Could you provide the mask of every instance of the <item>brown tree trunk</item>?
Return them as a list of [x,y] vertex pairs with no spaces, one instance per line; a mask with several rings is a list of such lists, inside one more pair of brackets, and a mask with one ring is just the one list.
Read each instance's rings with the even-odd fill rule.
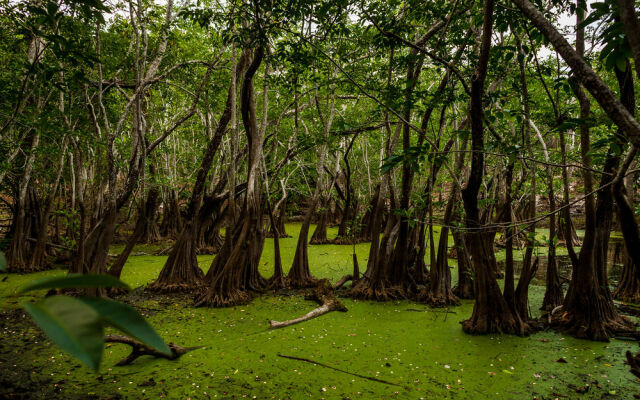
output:
[[520,333],[522,329],[505,300],[501,292],[489,261],[490,255],[493,251],[493,244],[485,241],[481,232],[480,219],[478,207],[478,195],[482,180],[484,168],[484,147],[483,104],[482,100],[490,52],[493,20],[494,0],[485,0],[481,47],[477,69],[472,79],[471,92],[471,122],[472,156],[470,173],[466,187],[462,191],[463,202],[466,213],[466,224],[468,231],[468,237],[469,249],[472,259],[475,275],[474,279],[476,300],[471,318],[462,323],[463,330],[468,333],[475,334],[498,333]]
[[274,230],[273,234],[274,250],[274,272],[272,276],[268,281],[268,287],[271,289],[280,289],[285,287],[286,283],[282,267],[281,254],[280,249],[279,238],[282,237],[276,223],[269,201],[267,199],[267,204],[271,226]]
[[[231,84],[228,93],[225,108],[220,118],[215,132],[211,138],[201,163],[192,194],[187,213],[187,217],[177,241],[172,248],[169,256],[158,277],[149,287],[153,290],[168,291],[193,289],[203,284],[204,275],[197,262],[197,247],[200,236],[201,210],[205,187],[205,182],[214,160],[214,158],[231,118],[233,99],[235,95],[235,84]],[[233,83],[237,82],[245,63],[242,56],[232,74]]]
[[55,199],[57,193],[64,164],[64,159],[66,155],[66,146],[67,142],[65,136],[61,148],[61,152],[57,166],[57,172],[49,194],[45,200],[45,204],[37,234],[36,242],[29,261],[30,266],[30,270],[36,271],[45,269],[49,267],[46,257],[46,249],[49,236],[48,232],[49,228],[49,220],[52,212]]
[[451,305],[459,305],[459,300],[451,290],[451,274],[448,263],[448,252],[449,226],[453,218],[454,207],[457,196],[457,190],[452,190],[446,207],[440,234],[436,262],[431,266],[429,280],[430,278],[429,287],[424,289],[419,295],[417,299],[422,300],[435,307],[445,307]]
[[[458,281],[456,286],[454,287],[453,292],[459,299],[471,299],[475,298],[474,291],[474,283],[472,277],[473,271],[463,233],[461,231],[454,229],[452,233],[454,240],[454,244],[456,251],[458,270]],[[458,218],[455,219],[457,222]]]
[[311,238],[309,244],[325,244],[329,242],[327,236],[328,214],[328,210],[323,207],[319,212],[319,218]]
[[632,161],[637,153],[637,149],[633,148],[627,157],[623,165],[618,172],[614,185],[614,195],[616,200],[618,219],[625,243],[624,247],[625,251],[623,271],[618,285],[616,289],[613,293],[613,298],[623,301],[633,303],[640,303],[640,267],[640,232],[637,220],[632,204],[627,195],[623,177]]
[[162,222],[160,228],[160,234],[166,238],[176,238],[180,233],[182,229],[182,222],[177,193],[173,190],[168,190],[164,199],[163,216]]
[[[241,112],[249,147],[247,177],[247,189],[244,200],[242,211],[235,229],[231,232],[227,232],[225,241],[231,241],[230,250],[228,258],[218,261],[222,267],[216,266],[214,275],[208,288],[197,296],[195,302],[195,306],[204,306],[225,307],[248,302],[250,298],[249,291],[261,291],[267,286],[267,282],[259,273],[258,266],[263,248],[265,235],[263,224],[263,203],[259,181],[259,173],[262,160],[263,140],[263,132],[258,127],[253,83],[253,79],[264,58],[264,48],[260,45],[255,51],[245,74],[241,90]],[[245,49],[243,54],[248,61],[251,57],[251,50]],[[214,260],[213,265],[223,252]]]
[[139,240],[140,242],[145,243],[153,243],[157,242],[161,239],[160,230],[156,220],[157,202],[154,200],[153,209],[148,209],[149,205],[145,205],[145,216],[144,220],[143,231]]
[[11,242],[6,252],[6,256],[8,271],[13,272],[29,272],[30,266],[29,259],[32,249],[32,243],[28,240],[36,231],[36,227],[31,224],[34,212],[39,216],[39,208],[34,208],[31,200],[35,199],[35,192],[30,184],[31,180],[31,175],[35,161],[35,151],[39,142],[39,134],[34,132],[31,138],[30,151],[29,156],[26,158],[24,171],[19,181],[15,196],[12,225],[10,230],[12,235]]
[[513,250],[513,242],[514,230],[512,225],[513,221],[512,217],[513,213],[512,206],[512,187],[514,163],[510,161],[506,168],[505,175],[505,203],[503,207],[503,219],[507,226],[505,233],[505,271],[503,295],[507,303],[515,313],[516,296],[515,293],[514,267]]
[[276,203],[273,221],[270,220],[270,227],[266,237],[276,237],[276,233],[279,238],[286,238],[290,237],[286,232],[286,195]]
[[555,197],[553,185],[553,175],[550,167],[547,167],[547,178],[550,213],[549,226],[548,252],[546,272],[546,288],[541,309],[549,312],[558,306],[562,304],[563,298],[563,293],[558,271],[556,260],[556,238],[557,234],[556,225],[556,216],[555,212],[556,208]]
[[[331,107],[327,121],[323,123],[324,127],[324,142],[320,149],[319,159],[316,170],[317,174],[317,181],[315,190],[308,210],[303,221],[297,242],[293,262],[291,267],[287,276],[287,285],[296,288],[302,288],[314,286],[318,283],[317,279],[312,276],[309,266],[308,253],[308,237],[311,220],[322,195],[322,183],[324,179],[324,171],[325,159],[327,151],[329,130],[331,126],[333,117],[335,99],[332,93],[331,102]],[[296,135],[299,130],[298,102],[297,79],[294,90],[294,124]]]
[[138,217],[133,231],[121,253],[108,270],[108,274],[117,278],[121,277],[122,270],[136,243],[138,243],[144,232],[145,227],[148,218],[153,218],[153,210],[155,210],[159,193],[158,189],[156,187],[152,187],[147,195],[147,200],[140,208],[138,212]]
[[[552,322],[561,329],[577,337],[605,341],[617,331],[624,331],[632,328],[632,324],[618,313],[613,303],[606,281],[606,252],[611,221],[612,193],[607,183],[613,179],[609,175],[603,174],[597,205],[593,193],[593,180],[591,171],[587,168],[591,166],[589,129],[585,121],[580,127],[582,163],[586,167],[583,171],[584,189],[587,194],[585,201],[585,233],[577,264],[573,268],[572,279],[559,317]],[[580,119],[584,121],[588,118],[590,110],[590,102],[581,87],[575,87],[575,92],[580,104]],[[577,46],[576,53],[582,58],[584,51],[584,28],[578,28],[576,42]],[[610,152],[605,163],[605,172],[610,172],[617,167],[619,158],[614,156]],[[584,0],[579,0],[577,23],[579,27],[584,17]]]

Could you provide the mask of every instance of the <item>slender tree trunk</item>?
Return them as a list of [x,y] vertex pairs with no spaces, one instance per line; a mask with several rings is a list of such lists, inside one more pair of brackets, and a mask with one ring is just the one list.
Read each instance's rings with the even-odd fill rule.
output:
[[29,261],[30,267],[29,269],[35,271],[45,269],[48,265],[46,258],[46,250],[47,242],[49,237],[48,233],[50,216],[52,212],[54,203],[63,169],[66,149],[66,136],[62,143],[60,156],[57,167],[57,173],[49,193],[45,201],[45,207],[42,213],[42,218],[40,226],[38,230],[38,236]]
[[[600,191],[597,205],[593,193],[593,179],[590,169],[591,163],[589,129],[585,122],[590,112],[590,101],[580,86],[574,90],[580,104],[580,117],[583,122],[580,127],[582,162],[585,168],[583,172],[584,190],[588,194],[585,200],[585,233],[577,264],[573,268],[572,279],[563,306],[563,312],[553,322],[561,329],[577,337],[605,341],[617,331],[629,330],[632,326],[630,322],[619,315],[612,301],[603,270],[606,271],[606,250],[609,232],[604,233],[603,229],[609,229],[611,218],[611,191],[609,185]],[[580,27],[584,14],[584,3],[578,3],[577,21],[576,52],[582,58],[584,51],[584,28]],[[606,157],[605,170],[611,171],[617,163],[612,157]],[[603,175],[603,180],[612,180],[609,176]]]
[[32,212],[36,211],[35,209],[27,210],[28,203],[27,198],[29,192],[31,177],[35,161],[36,153],[40,137],[37,132],[33,132],[29,154],[25,162],[25,166],[24,171],[20,179],[17,194],[14,205],[14,213],[11,243],[6,254],[8,270],[11,272],[27,272],[29,268],[29,255],[32,247],[29,240],[31,232],[28,225],[27,211]]
[[153,218],[156,207],[159,194],[157,187],[153,186],[149,191],[145,203],[140,206],[136,223],[133,232],[127,241],[125,247],[108,270],[108,274],[117,278],[121,277],[122,270],[136,243],[137,244],[144,233],[145,227],[148,223],[148,218]]
[[[324,124],[324,141],[320,149],[320,154],[316,170],[317,172],[317,182],[314,194],[302,224],[296,247],[294,258],[292,265],[287,276],[287,284],[292,287],[297,288],[302,288],[316,285],[317,281],[312,275],[309,268],[308,251],[308,235],[312,217],[318,204],[322,194],[322,185],[321,183],[324,179],[324,168],[330,130],[331,128],[335,111],[335,96],[332,90],[328,116]],[[297,84],[296,87],[294,107],[295,111],[294,121],[297,133],[298,131],[298,101]],[[318,105],[318,110],[321,116],[320,109]]]
[[459,304],[459,299],[456,297],[451,288],[451,274],[448,263],[448,250],[449,226],[452,222],[454,209],[458,194],[455,188],[450,194],[446,207],[438,245],[437,257],[435,263],[431,265],[429,286],[422,291],[418,296],[418,300],[423,300],[435,307],[443,307]]
[[[558,271],[556,259],[556,240],[557,236],[556,219],[556,206],[554,189],[553,184],[553,173],[551,167],[547,165],[546,169],[547,179],[547,190],[549,201],[550,215],[549,224],[548,252],[546,274],[546,288],[541,309],[550,312],[556,307],[562,304],[563,298],[563,293]],[[548,155],[545,160],[548,161]]]
[[625,161],[619,171],[614,184],[614,194],[617,204],[618,220],[623,234],[625,245],[625,252],[623,272],[617,288],[613,293],[613,298],[619,300],[636,304],[640,302],[640,260],[640,230],[636,216],[633,207],[626,190],[623,177],[637,153],[637,149],[633,148],[628,155]]
[[[256,110],[253,79],[264,58],[264,48],[260,45],[255,51],[245,74],[241,90],[241,113],[249,148],[247,176],[247,187],[242,210],[236,228],[231,232],[227,232],[225,241],[231,240],[229,255],[225,260],[220,261],[222,267],[216,266],[216,270],[208,288],[196,297],[195,306],[209,306],[220,307],[231,306],[248,302],[250,298],[249,291],[258,291],[263,289],[267,286],[267,282],[259,273],[258,266],[264,243],[265,234],[263,224],[263,201],[259,175],[262,158],[264,131],[258,128]],[[251,51],[245,48],[244,55],[247,60],[251,59]],[[221,252],[211,265],[216,264],[216,259],[226,252]]]
[[[188,209],[186,221],[178,238],[171,250],[170,254],[157,279],[148,287],[153,290],[167,291],[180,290],[190,290],[203,285],[204,274],[198,265],[196,256],[200,227],[201,217],[200,213],[205,189],[205,182],[214,160],[216,154],[231,118],[233,99],[236,94],[234,89],[236,85],[230,85],[224,110],[218,122],[217,128],[212,136],[200,165]],[[245,63],[245,56],[241,58],[232,74],[231,81],[236,82],[240,75]]]
[[160,234],[166,238],[174,238],[178,236],[182,230],[182,221],[177,193],[173,190],[169,189],[166,193],[164,201],[163,212],[163,217],[160,229]]
[[488,261],[493,250],[493,244],[485,242],[481,230],[478,205],[478,195],[482,180],[484,167],[483,91],[487,72],[492,33],[494,0],[485,0],[481,48],[477,69],[472,79],[471,92],[471,123],[472,155],[470,175],[466,186],[462,191],[463,202],[466,213],[466,226],[469,231],[468,236],[469,249],[472,259],[475,275],[474,279],[476,300],[471,318],[462,323],[463,330],[468,333],[475,334],[482,334],[498,332],[507,333],[521,333],[522,329],[502,295],[495,276]]

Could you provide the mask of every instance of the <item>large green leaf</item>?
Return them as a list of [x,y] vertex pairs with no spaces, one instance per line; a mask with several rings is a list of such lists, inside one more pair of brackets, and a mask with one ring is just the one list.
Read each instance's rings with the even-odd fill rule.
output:
[[104,343],[103,332],[103,325],[99,314],[94,308],[79,300],[68,296],[51,296],[37,303],[25,303],[24,306],[36,323],[56,345],[95,370],[98,369],[102,355]]
[[145,319],[134,309],[126,304],[103,298],[90,297],[78,299],[92,307],[100,316],[104,322],[132,336],[147,345],[169,355],[171,351],[162,339]]
[[56,276],[39,279],[28,284],[19,291],[22,293],[33,290],[44,289],[69,288],[107,287],[120,287],[129,289],[128,285],[116,278],[108,275],[88,274],[70,274],[62,276]]

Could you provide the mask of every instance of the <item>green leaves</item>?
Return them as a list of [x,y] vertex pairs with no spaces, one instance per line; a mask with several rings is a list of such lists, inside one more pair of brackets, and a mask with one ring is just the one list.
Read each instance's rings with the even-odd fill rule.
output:
[[165,354],[170,354],[171,351],[163,340],[147,322],[137,311],[128,305],[115,301],[104,298],[82,298],[80,300],[94,309],[100,316],[104,324],[112,326]]
[[[46,298],[36,303],[25,303],[24,307],[44,333],[59,347],[75,357],[94,370],[98,370],[104,346],[104,327],[111,326],[133,337],[148,346],[168,355],[172,353],[163,340],[139,313],[128,305],[108,299],[94,297],[76,298],[60,295]],[[94,287],[118,287],[129,288],[126,284],[113,277],[105,275],[87,275],[71,274],[64,276],[53,277],[37,280],[22,288],[21,292],[42,289]]]
[[103,325],[97,311],[80,300],[67,296],[53,296],[34,304],[27,303],[23,305],[36,323],[55,344],[95,370],[99,367],[104,343],[103,336]]
[[46,289],[71,288],[108,287],[119,287],[129,289],[128,285],[116,278],[108,275],[85,274],[67,274],[69,275],[49,277],[36,280],[28,284],[19,291],[22,293],[33,290]]
[[383,164],[380,169],[380,174],[386,174],[398,165],[398,164],[406,162],[410,164],[414,171],[418,170],[420,162],[424,161],[425,158],[429,149],[429,145],[427,144],[421,146],[412,146],[404,150],[402,150],[400,154],[391,155],[383,160]]

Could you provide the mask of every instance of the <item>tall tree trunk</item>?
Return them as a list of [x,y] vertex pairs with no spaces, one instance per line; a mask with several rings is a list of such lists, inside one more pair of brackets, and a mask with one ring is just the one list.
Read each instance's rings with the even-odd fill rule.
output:
[[[261,44],[255,51],[245,74],[241,90],[241,113],[249,148],[247,176],[247,188],[241,213],[235,229],[231,232],[227,232],[225,242],[231,240],[229,257],[221,261],[222,267],[215,267],[216,271],[208,288],[196,297],[195,306],[209,306],[220,307],[231,306],[248,302],[250,298],[249,291],[258,291],[266,288],[267,282],[259,273],[258,266],[264,243],[265,234],[263,224],[263,203],[259,174],[262,161],[264,134],[258,127],[253,83],[253,79],[264,58],[264,49]],[[251,57],[251,51],[245,48],[244,55],[248,61]],[[217,258],[226,252],[221,252]],[[216,263],[215,258],[212,267]]]
[[481,230],[478,205],[478,195],[482,180],[484,166],[483,94],[488,65],[492,33],[494,0],[485,0],[481,47],[477,69],[472,79],[471,86],[471,126],[472,152],[471,169],[466,187],[462,191],[463,202],[466,214],[466,226],[469,230],[468,237],[469,249],[472,259],[475,275],[474,279],[476,300],[471,318],[462,323],[463,330],[470,334],[503,333],[521,333],[522,329],[502,295],[495,276],[488,261],[493,250],[493,244],[485,242]]
[[640,303],[640,260],[640,230],[633,206],[627,194],[624,182],[624,176],[634,158],[638,150],[634,147],[627,156],[616,177],[614,184],[614,195],[616,200],[617,206],[618,219],[625,243],[625,252],[623,272],[617,288],[613,293],[613,298],[623,301],[633,303]]
[[125,247],[108,270],[108,274],[117,278],[120,278],[124,266],[134,247],[140,240],[144,233],[145,227],[148,223],[148,218],[153,218],[155,210],[157,206],[157,200],[160,192],[156,186],[152,186],[147,195],[147,199],[139,208],[136,224],[132,233],[128,239]]
[[[213,163],[216,154],[231,118],[233,99],[236,95],[235,85],[231,84],[228,93],[225,108],[218,122],[217,128],[211,138],[200,165],[188,208],[186,220],[176,242],[172,248],[169,256],[158,277],[148,288],[155,290],[166,291],[181,290],[190,290],[203,285],[204,274],[198,265],[196,255],[200,230],[201,217],[200,212],[204,195],[206,179]],[[231,81],[234,83],[238,80],[245,63],[245,57],[241,57],[232,73]]]
[[[587,194],[585,201],[585,233],[577,264],[573,268],[572,279],[563,306],[563,313],[553,321],[559,328],[577,337],[605,341],[617,331],[628,330],[632,327],[631,322],[619,315],[613,303],[606,281],[606,253],[612,216],[612,193],[609,184],[612,179],[609,175],[603,175],[597,203],[593,194],[593,180],[590,168],[591,164],[590,147],[590,133],[586,121],[590,112],[590,101],[580,85],[574,89],[580,104],[580,130],[583,171],[584,189]],[[578,0],[576,47],[576,52],[581,58],[584,53],[584,30],[581,26],[584,16],[584,0]],[[620,160],[609,152],[605,165],[605,172],[612,172]]]
[[[553,185],[553,174],[551,166],[547,165],[546,169],[547,181],[547,190],[549,201],[549,210],[550,214],[549,221],[548,252],[546,272],[546,288],[541,309],[550,312],[556,307],[562,304],[563,298],[563,291],[559,276],[556,258],[556,240],[557,236],[556,219],[556,204],[555,193]],[[545,159],[548,163],[549,159],[548,154],[545,147]],[[543,138],[540,135],[540,141],[544,144]]]
[[271,289],[280,289],[286,287],[286,282],[283,271],[282,266],[279,238],[282,237],[278,228],[276,224],[272,209],[271,208],[269,200],[267,198],[267,205],[271,226],[274,230],[273,240],[274,244],[274,272],[272,276],[268,281],[268,287]]
[[29,154],[25,161],[24,171],[20,179],[14,205],[14,213],[11,244],[10,244],[6,255],[8,271],[13,272],[27,272],[29,268],[29,255],[32,247],[29,240],[31,234],[27,212],[38,212],[34,209],[27,209],[28,205],[28,197],[31,179],[31,174],[33,170],[38,145],[40,136],[37,132],[33,132]]
[[47,242],[49,237],[48,233],[50,216],[52,212],[54,203],[63,169],[66,149],[66,138],[65,136],[61,147],[61,151],[57,167],[57,172],[49,194],[45,201],[45,207],[42,213],[42,218],[40,226],[38,230],[38,236],[29,261],[30,267],[29,269],[35,271],[45,269],[48,265],[46,258],[46,250]]
[[453,189],[450,194],[450,197],[447,203],[443,220],[443,225],[441,228],[436,261],[431,266],[429,280],[430,278],[429,286],[422,291],[418,296],[418,300],[423,300],[435,307],[443,307],[459,304],[459,299],[456,297],[451,288],[451,274],[448,263],[448,250],[449,226],[452,222],[455,203],[458,195],[457,190]]
[[[317,176],[317,184],[308,210],[303,221],[297,243],[292,265],[287,276],[287,284],[292,287],[297,288],[307,287],[316,285],[317,281],[312,275],[309,268],[308,251],[308,235],[311,222],[313,215],[322,195],[322,188],[323,188],[325,160],[327,152],[329,135],[335,112],[335,95],[332,89],[328,114],[326,120],[322,117],[324,129],[324,140],[320,148],[319,160],[316,168]],[[298,131],[298,101],[297,84],[296,82],[294,107],[295,111],[294,120],[296,134]],[[318,113],[322,116],[319,105],[318,106]],[[326,210],[322,215],[326,217]],[[318,103],[316,94],[316,104]],[[326,238],[326,230],[324,234]]]
[[182,221],[178,199],[178,196],[174,190],[170,189],[166,191],[166,194],[164,199],[163,212],[162,211],[163,217],[160,229],[160,234],[166,238],[176,238],[182,230]]

